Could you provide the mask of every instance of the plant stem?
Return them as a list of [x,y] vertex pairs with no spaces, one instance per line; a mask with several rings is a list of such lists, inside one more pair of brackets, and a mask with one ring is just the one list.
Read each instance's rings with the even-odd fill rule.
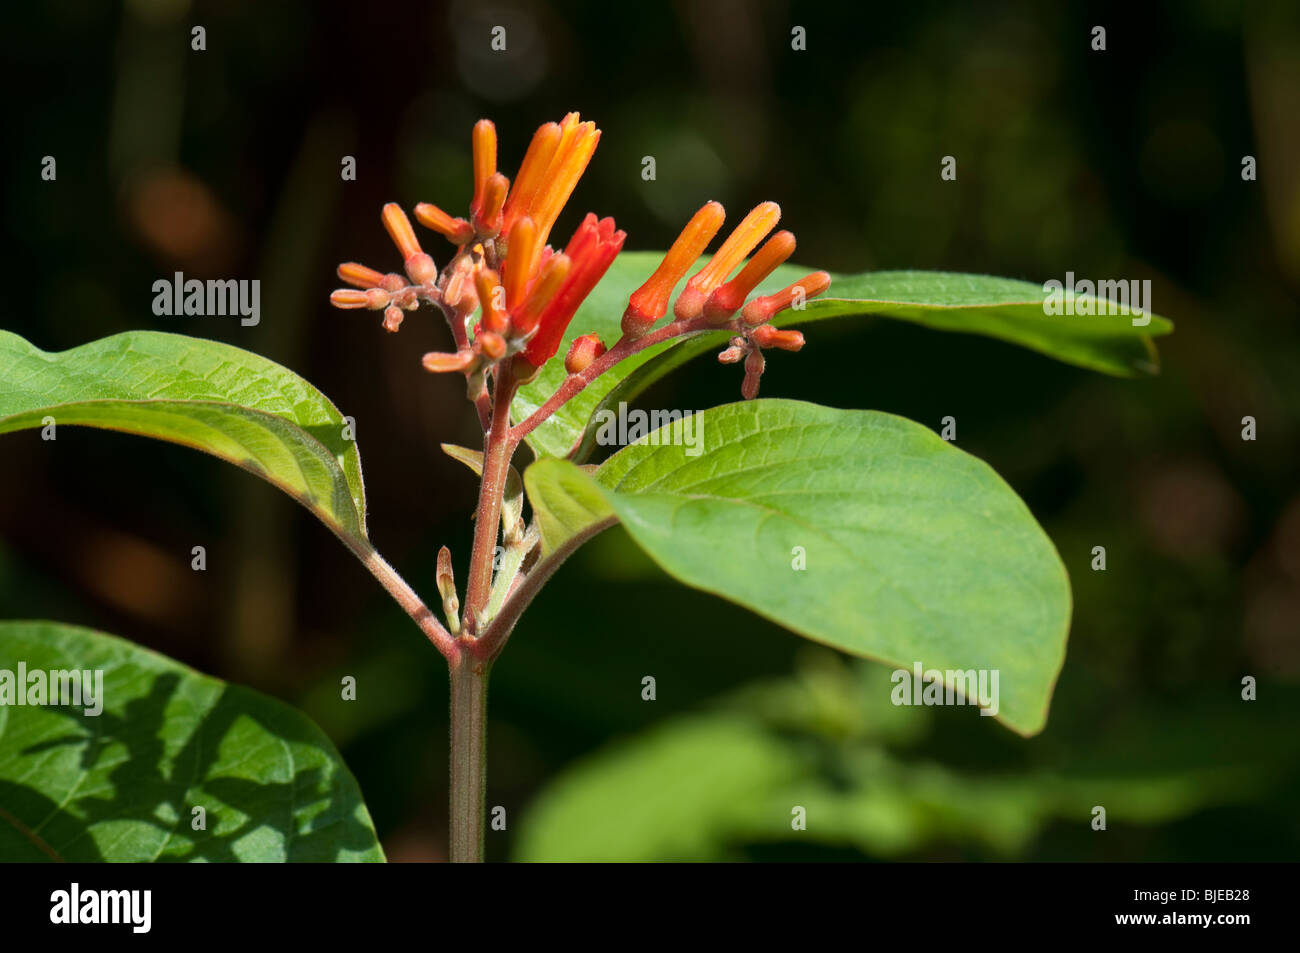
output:
[[739,326],[737,318],[721,325],[715,325],[701,317],[674,321],[638,338],[621,337],[612,347],[581,372],[568,376],[550,398],[526,419],[515,426],[510,433],[512,443],[517,445],[523,438],[598,377],[629,356],[673,338],[689,336],[703,332],[720,332],[735,333]]
[[482,476],[465,604],[466,627],[471,635],[477,635],[477,615],[486,607],[490,593],[496,544],[498,536],[504,490],[514,444],[510,440],[510,407],[516,388],[516,381],[507,367],[499,370],[494,389],[494,404],[491,425],[485,438]]
[[483,862],[486,772],[487,687],[490,664],[465,654],[450,666],[450,858],[453,863],[478,863]]

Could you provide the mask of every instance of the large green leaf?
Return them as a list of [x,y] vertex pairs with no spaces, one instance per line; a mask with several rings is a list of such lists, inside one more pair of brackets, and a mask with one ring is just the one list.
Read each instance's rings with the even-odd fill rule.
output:
[[186,445],[215,455],[252,471],[296,498],[335,530],[359,538],[365,538],[365,502],[359,455],[354,441],[344,437],[345,423],[339,411],[316,388],[292,372],[256,354],[218,342],[159,332],[126,332],[59,353],[45,353],[13,333],[0,331],[0,433],[41,426],[48,416],[58,425],[82,425],[127,432]]
[[[682,582],[733,600],[809,638],[908,670],[919,661],[925,670],[998,672],[998,718],[1023,735],[1041,731],[1064,651],[1071,607],[1069,580],[1052,544],[1021,500],[991,468],[914,422],[879,412],[837,410],[792,400],[756,400],[706,410],[688,431],[677,422],[618,452],[601,466],[593,479],[629,533],[662,568]],[[546,508],[548,488],[563,484],[570,499],[582,472],[568,461],[542,459],[524,476],[535,507]]]
[[[1044,314],[1042,284],[979,275],[917,271],[892,271],[834,276],[828,294],[810,302],[802,312],[787,311],[774,323],[785,326],[836,317],[869,315],[903,320],[941,330],[982,334],[1025,346],[1069,363],[1120,377],[1154,373],[1159,366],[1152,338],[1172,331],[1172,323],[1154,314],[1146,326],[1134,326],[1129,315],[1057,316]],[[649,348],[600,377],[527,438],[539,455],[564,456],[578,442],[595,410],[629,400],[673,368],[707,350],[722,347],[726,334],[709,333]],[[575,316],[560,351],[561,356],[576,335],[596,332],[608,346],[616,342],[628,297],[653,271],[663,256],[656,252],[622,253]],[[550,361],[536,380],[522,389],[513,406],[515,419],[526,417],[550,396],[565,378],[562,360]],[[786,265],[776,271],[758,291],[764,293],[787,285],[811,269]]]
[[[356,783],[327,737],[305,716],[275,699],[216,680],[120,639],[81,628],[46,622],[0,622],[0,665],[16,679],[20,663],[28,673],[77,670],[102,673],[102,712],[86,714],[87,699],[77,706],[0,705],[0,861],[380,861],[384,858]],[[196,807],[206,811],[205,830],[195,830]]]

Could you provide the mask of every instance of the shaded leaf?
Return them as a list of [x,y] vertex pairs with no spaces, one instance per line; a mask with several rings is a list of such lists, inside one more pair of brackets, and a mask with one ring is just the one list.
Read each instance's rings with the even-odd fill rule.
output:
[[[102,712],[88,715],[86,697],[78,707],[0,705],[0,859],[30,861],[383,861],[383,855],[356,782],[327,737],[305,716],[277,700],[213,679],[126,641],[86,629],[47,622],[0,622],[0,657],[15,676],[20,662],[27,671],[102,671]],[[194,830],[195,808],[204,809],[206,829]]]

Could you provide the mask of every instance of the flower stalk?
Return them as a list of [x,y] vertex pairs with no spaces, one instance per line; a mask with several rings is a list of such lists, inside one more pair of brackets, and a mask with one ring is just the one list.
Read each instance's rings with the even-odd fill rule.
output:
[[[405,274],[381,272],[353,262],[339,266],[338,276],[351,287],[333,292],[330,302],[340,309],[383,313],[382,327],[396,333],[407,314],[428,303],[442,312],[451,331],[453,352],[427,352],[421,362],[430,373],[462,373],[485,434],[481,460],[474,456],[481,479],[464,601],[458,599],[450,551],[439,551],[437,581],[446,627],[411,588],[365,541],[343,539],[447,660],[450,680],[450,858],[457,863],[483,860],[486,789],[487,689],[489,672],[524,610],[567,556],[614,518],[586,528],[543,558],[531,559],[541,536],[536,524],[525,530],[519,502],[504,503],[518,444],[571,399],[621,361],[668,340],[724,331],[730,339],[719,360],[745,364],[744,396],[755,396],[765,364],[763,348],[797,351],[804,342],[799,332],[778,330],[768,323],[776,314],[826,290],[831,278],[824,271],[808,275],[775,295],[745,300],[795,249],[794,235],[784,231],[766,239],[781,217],[778,205],[766,201],[753,209],[679,295],[668,324],[654,327],[666,314],[675,289],[722,226],[726,214],[718,202],[708,202],[694,215],[654,273],[629,299],[618,340],[609,348],[594,334],[577,335],[562,357],[567,375],[557,390],[523,421],[511,424],[511,407],[520,386],[534,380],[546,363],[556,358],[575,313],[620,253],[626,236],[611,219],[588,214],[561,251],[546,242],[596,148],[601,132],[574,112],[537,130],[512,185],[498,170],[496,127],[486,119],[476,124],[472,134],[474,190],[467,216],[455,217],[428,202],[415,205],[415,220],[452,243],[456,251],[440,269],[421,245],[408,216],[395,202],[384,206],[381,219],[402,258]],[[733,279],[732,274],[760,244],[761,248]],[[499,537],[506,556],[497,561]]]

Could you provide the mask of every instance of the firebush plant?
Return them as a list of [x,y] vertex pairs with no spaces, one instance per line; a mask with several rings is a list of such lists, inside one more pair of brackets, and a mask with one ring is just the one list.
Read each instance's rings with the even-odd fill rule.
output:
[[[1152,314],[1137,321],[1076,293],[1072,310],[1047,312],[1039,285],[996,277],[932,272],[882,272],[842,276],[788,266],[797,245],[774,202],[762,202],[741,218],[702,267],[695,266],[724,227],[724,207],[710,200],[691,218],[666,254],[627,251],[613,219],[586,215],[561,250],[551,235],[599,143],[600,131],[574,113],[537,129],[512,184],[498,169],[495,127],[485,119],[472,129],[474,195],[465,218],[421,202],[413,216],[455,249],[440,267],[399,204],[385,205],[381,219],[401,255],[404,274],[345,262],[331,304],[375,313],[390,333],[419,311],[445,317],[454,348],[424,355],[425,371],[461,375],[484,434],[481,448],[443,447],[480,477],[473,543],[460,587],[446,546],[435,569],[440,615],[381,557],[369,541],[360,457],[348,419],[310,383],[267,359],[227,344],[147,330],[120,334],[60,353],[45,353],[13,333],[0,332],[0,432],[84,424],[191,446],[241,466],[293,495],[356,555],[445,659],[451,676],[450,853],[454,861],[481,860],[484,840],[488,676],[533,599],[572,551],[616,522],[673,578],[739,603],[807,638],[905,671],[937,671],[949,689],[963,673],[996,673],[997,694],[968,699],[1023,736],[1041,731],[1064,652],[1071,611],[1070,583],[1058,554],[1023,502],[992,469],[920,424],[890,414],[758,398],[762,375],[805,344],[791,324],[869,314],[1003,339],[1117,377],[1155,373],[1154,338],[1172,327]],[[0,623],[0,656],[13,671],[0,681],[0,857],[69,860],[375,860],[383,857],[356,783],[325,736],[303,716],[273,699],[214,680],[115,637],[45,621]],[[692,415],[658,412],[621,431],[630,441],[598,465],[588,463],[612,414],[662,375],[706,349],[743,370],[740,401]],[[102,710],[59,694],[58,671],[102,672]]]

